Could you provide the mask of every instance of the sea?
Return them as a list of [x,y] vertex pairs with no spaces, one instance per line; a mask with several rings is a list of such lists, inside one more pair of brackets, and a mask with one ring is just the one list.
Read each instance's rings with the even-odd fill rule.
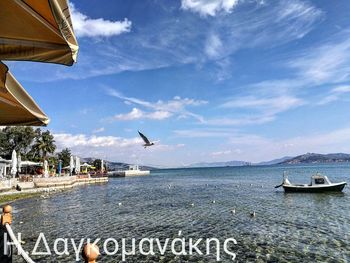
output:
[[[81,260],[78,247],[80,242],[86,242],[88,238],[93,242],[100,239],[97,243],[101,254],[97,262],[149,262],[350,262],[350,189],[348,185],[342,193],[284,193],[282,188],[277,189],[273,188],[282,182],[283,171],[288,173],[290,181],[294,183],[309,183],[311,175],[318,172],[327,175],[332,182],[346,181],[350,184],[350,165],[346,164],[313,165],[268,166],[174,169],[152,171],[149,176],[121,178],[111,178],[108,184],[84,186],[46,197],[37,197],[13,202],[13,229],[15,233],[21,233],[23,248],[29,252],[35,262],[75,262]],[[14,262],[25,262],[18,256],[14,256]],[[197,250],[192,246],[197,242]],[[161,252],[158,245],[165,250]],[[73,241],[77,248],[74,251]]]

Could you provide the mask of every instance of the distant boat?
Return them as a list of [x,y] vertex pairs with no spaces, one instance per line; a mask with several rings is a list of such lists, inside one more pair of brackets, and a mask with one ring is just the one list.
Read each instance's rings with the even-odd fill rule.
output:
[[283,182],[282,184],[275,187],[276,188],[283,186],[285,192],[299,192],[310,193],[331,192],[341,192],[347,184],[346,182],[335,183],[331,183],[327,176],[322,175],[318,173],[316,174],[311,176],[311,183],[309,184],[292,184],[288,179],[286,174],[284,174]]
[[136,176],[140,176],[149,175],[150,173],[150,171],[148,170],[141,170],[138,165],[129,165],[128,169],[126,170],[112,171],[108,172],[108,176],[115,177],[121,177]]

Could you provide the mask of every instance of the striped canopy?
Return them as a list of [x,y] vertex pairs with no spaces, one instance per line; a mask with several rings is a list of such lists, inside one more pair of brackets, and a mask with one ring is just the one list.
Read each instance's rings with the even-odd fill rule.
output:
[[42,126],[46,126],[49,122],[48,118],[31,97],[17,81],[12,74],[8,71],[8,67],[0,61],[0,125],[19,125]]
[[22,60],[44,62],[72,65],[76,60],[78,49],[78,44],[74,34],[67,0],[0,0],[0,60]]

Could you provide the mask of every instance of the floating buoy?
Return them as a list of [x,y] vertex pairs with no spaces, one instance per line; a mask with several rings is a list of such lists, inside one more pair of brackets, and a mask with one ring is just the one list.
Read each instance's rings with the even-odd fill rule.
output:
[[233,214],[235,214],[236,213],[235,209],[232,209],[231,212]]
[[194,203],[191,203],[192,208],[194,205]]
[[250,215],[251,217],[255,217],[256,216],[256,212],[254,211],[250,213]]
[[214,204],[217,202],[214,200],[211,202]]
[[123,204],[120,202],[119,201],[118,206],[121,206]]

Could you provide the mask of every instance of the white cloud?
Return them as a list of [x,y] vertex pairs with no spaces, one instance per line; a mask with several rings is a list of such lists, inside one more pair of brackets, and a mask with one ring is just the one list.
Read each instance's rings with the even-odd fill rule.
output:
[[330,103],[333,102],[337,101],[343,98],[343,95],[347,93],[350,93],[350,86],[343,85],[345,86],[339,86],[331,90],[329,95],[324,98],[317,103],[319,105],[325,105]]
[[203,128],[201,129],[197,129],[179,130],[174,130],[174,133],[176,137],[190,138],[214,138],[218,137],[225,138],[232,136],[232,134],[237,132],[231,129],[217,129]]
[[259,97],[253,96],[244,96],[238,97],[228,100],[220,105],[219,108],[234,110],[237,109],[244,109],[244,113],[234,111],[231,115],[236,117],[228,117],[228,115],[221,117],[204,119],[202,123],[203,124],[214,126],[235,126],[254,125],[263,124],[274,121],[279,113],[304,105],[304,100],[287,94],[270,94],[264,97],[263,91]]
[[83,14],[77,10],[73,4],[70,4],[70,8],[74,30],[78,37],[101,37],[99,36],[108,37],[118,35],[123,33],[130,32],[132,24],[133,23],[126,18],[122,21],[114,21],[106,20],[102,18],[93,19],[88,17],[87,15]]
[[129,103],[138,105],[150,110],[154,111],[146,113],[140,109],[134,108],[131,112],[126,115],[116,115],[116,119],[125,120],[139,119],[145,117],[151,119],[165,119],[175,115],[179,117],[191,117],[195,118],[200,121],[204,121],[201,116],[191,112],[187,110],[187,107],[193,107],[202,105],[207,104],[207,101],[202,100],[198,100],[187,98],[183,98],[176,96],[172,99],[167,101],[159,100],[156,102],[151,102],[136,98],[131,97],[127,97],[121,94],[117,91],[113,89],[107,89],[107,94],[125,101]]
[[349,93],[350,91],[350,86],[346,85],[342,85],[344,86],[339,86],[333,89],[332,92],[340,94],[347,93]]
[[119,161],[133,164],[134,163],[149,165],[166,165],[170,164],[175,165],[174,155],[183,155],[178,152],[186,145],[179,143],[173,145],[163,144],[158,140],[157,140],[155,145],[149,148],[144,149],[142,140],[139,136],[131,138],[126,138],[115,136],[100,136],[94,135],[90,136],[85,134],[57,133],[53,133],[59,151],[65,148],[70,148],[73,154],[83,157],[103,158],[112,161]]
[[212,152],[210,155],[217,157],[216,156],[228,155],[232,153],[232,151],[230,150],[225,150],[224,151],[220,151]]
[[181,8],[185,10],[190,10],[194,12],[198,13],[203,16],[214,16],[219,12],[224,11],[222,12],[230,13],[233,9],[238,3],[238,0],[182,0],[181,3]]
[[214,59],[218,58],[222,55],[223,49],[223,45],[218,35],[214,34],[210,34],[206,42],[205,48],[205,52],[209,58]]
[[288,66],[297,70],[297,76],[315,84],[333,83],[342,82],[348,80],[350,77],[350,47],[349,32],[342,32],[341,37],[333,35],[332,40],[315,48],[314,46],[311,50],[306,50],[304,54],[301,54],[300,58],[292,60],[288,63]]
[[[32,81],[46,82],[61,79],[84,79],[98,76],[116,74],[127,71],[140,71],[157,69],[188,64],[195,64],[199,68],[204,65],[215,61],[217,68],[209,73],[214,79],[219,81],[229,78],[234,72],[233,63],[234,55],[238,50],[254,48],[268,49],[288,43],[301,38],[311,31],[323,17],[323,13],[309,1],[291,0],[280,0],[272,3],[260,4],[255,1],[244,1],[245,7],[234,13],[213,19],[199,19],[198,17],[176,12],[176,1],[168,3],[167,14],[158,15],[151,23],[139,24],[137,32],[120,36],[123,40],[95,41],[83,41],[78,64],[73,68],[58,68],[53,71],[46,67],[42,67],[34,63],[29,65],[21,63],[15,66],[21,71],[21,76]],[[220,56],[211,57],[207,55],[210,39],[210,35],[215,34],[222,44],[223,48],[220,52]],[[89,34],[90,30],[77,24],[77,28],[83,28],[81,34]],[[123,21],[118,21],[124,25],[124,32],[131,29]],[[296,9],[295,2],[300,7]],[[94,34],[99,32],[91,30]]]
[[229,140],[233,148],[234,147],[244,147],[245,151],[244,152],[243,159],[250,161],[256,162],[264,160],[269,160],[286,156],[294,156],[306,153],[307,152],[326,153],[337,152],[350,152],[350,128],[343,128],[327,132],[321,133],[314,132],[314,133],[308,135],[282,139],[271,139],[257,135],[247,134],[237,134],[232,136]]
[[125,121],[141,119],[161,120],[166,119],[172,116],[172,113],[171,113],[167,111],[156,111],[149,113],[143,111],[137,108],[133,108],[132,111],[126,114],[118,114],[112,117],[111,119],[114,120],[121,120]]
[[274,121],[276,118],[275,116],[267,115],[248,116],[250,115],[247,116],[238,118],[221,117],[217,118],[210,118],[203,121],[203,125],[204,124],[212,126],[236,126],[255,125],[262,124]]
[[286,95],[281,95],[283,96],[278,96],[262,98],[258,98],[254,96],[240,97],[226,102],[221,105],[221,107],[226,108],[241,108],[256,109],[264,111],[267,114],[275,114],[281,112],[300,106],[304,104],[303,100],[294,96]]
[[[232,156],[233,160],[236,154],[239,154],[239,158],[246,161],[255,162],[265,161],[283,157],[284,156],[295,156],[309,152],[323,153],[340,152],[350,152],[350,128],[348,127],[321,133],[316,132],[305,135],[298,136],[282,139],[274,138],[270,138],[254,134],[246,134],[242,133],[237,130],[227,129],[204,129],[182,130],[173,131],[177,137],[194,138],[198,138],[199,137],[211,139],[218,138],[226,143],[219,145],[217,150],[208,154],[217,158],[233,155]],[[232,150],[229,154],[228,146],[232,149],[244,149],[244,151],[237,152]]]
[[142,143],[142,141],[139,137],[128,139],[119,137],[111,136],[95,136],[97,135],[88,136],[84,134],[80,134],[74,135],[67,133],[57,133],[53,135],[59,148],[64,148],[68,147],[68,148],[81,146],[92,147],[92,148],[97,147],[109,147],[111,146],[119,148],[129,147],[134,145],[138,145]]
[[94,130],[93,129],[93,133],[100,133],[106,130],[105,129],[104,127],[100,127],[102,128],[98,128]]

